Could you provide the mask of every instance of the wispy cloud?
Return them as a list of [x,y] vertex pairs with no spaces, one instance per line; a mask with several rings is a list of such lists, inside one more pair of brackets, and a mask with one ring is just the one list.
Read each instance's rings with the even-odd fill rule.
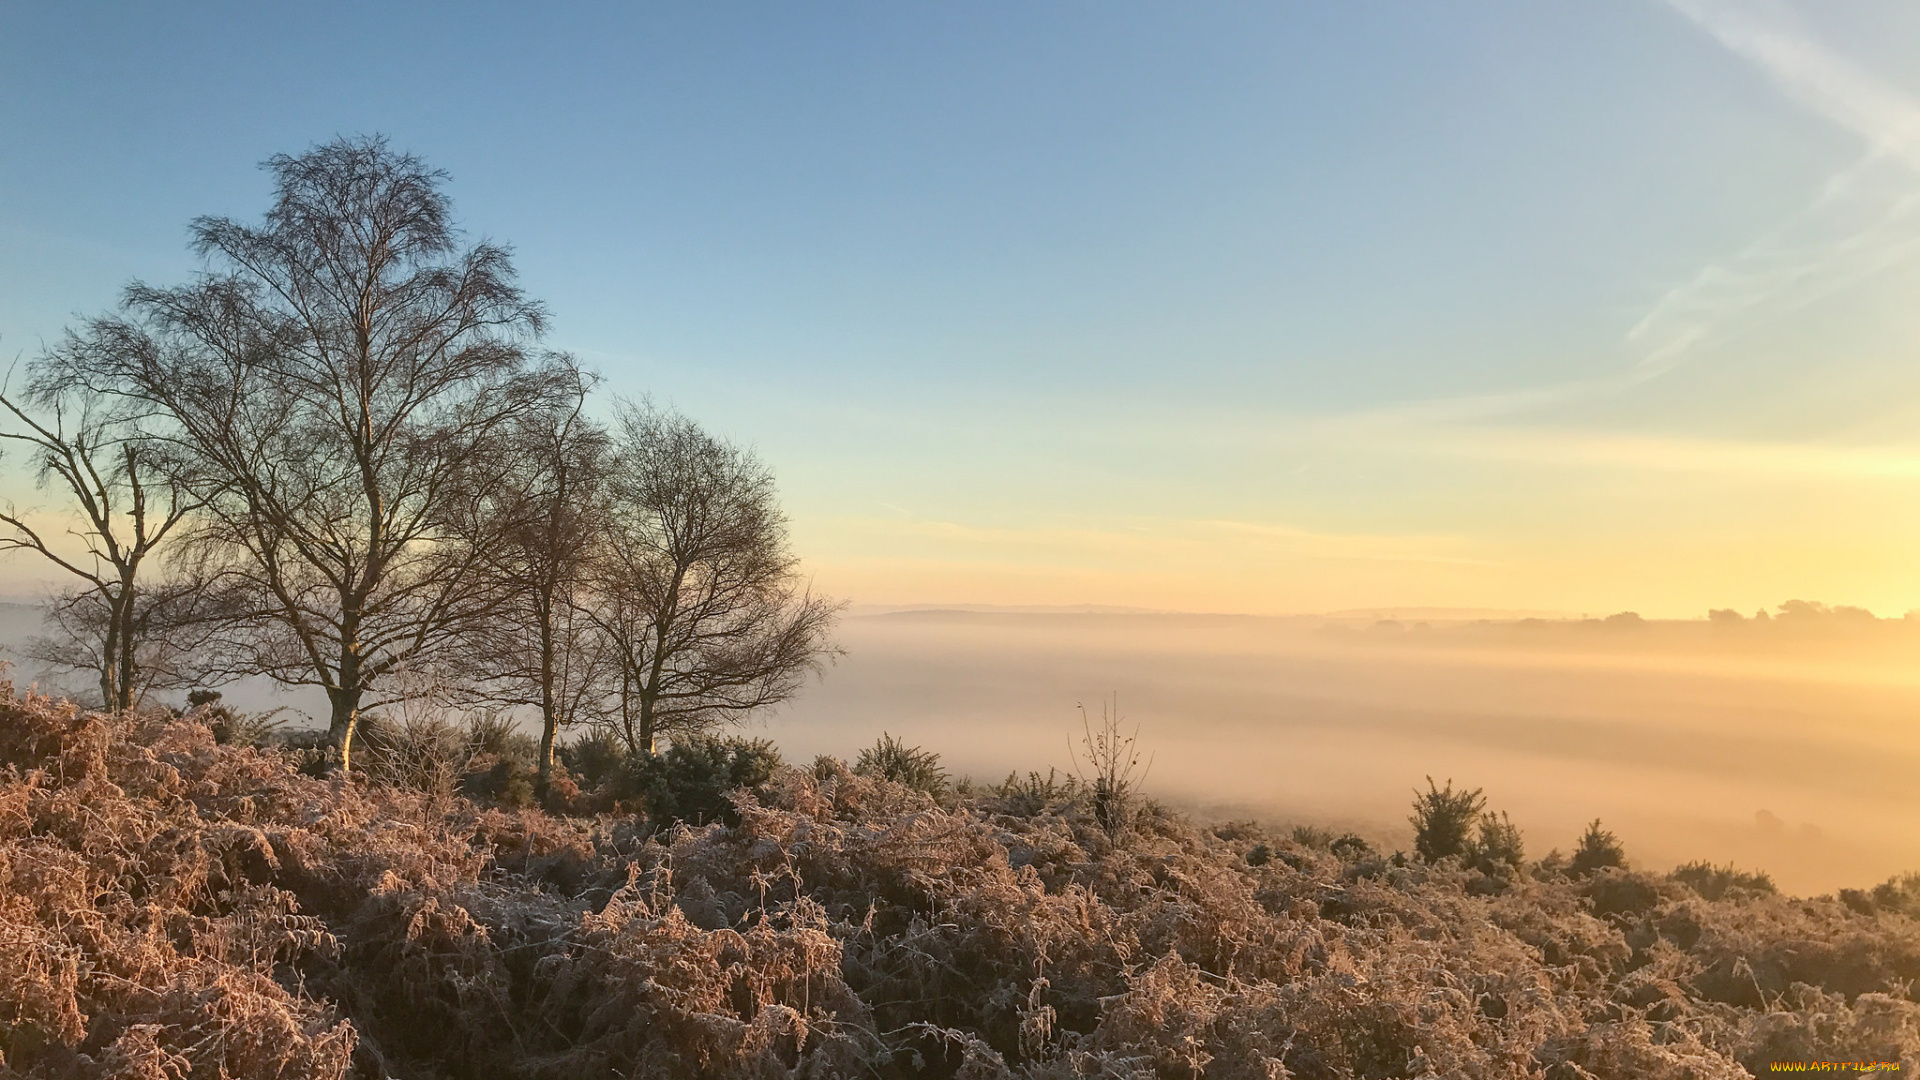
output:
[[1911,167],[1920,172],[1920,103],[1823,44],[1794,23],[1786,9],[1770,5],[1764,17],[1757,5],[1729,3],[1725,0],[1668,0],[1669,4],[1712,35],[1728,49],[1752,62],[1790,97],[1815,112],[1861,136],[1877,148],[1904,158]]
[[1638,360],[1625,381],[1636,384],[1669,372],[1694,350],[1720,343],[1751,328],[1756,317],[1776,318],[1876,275],[1912,257],[1920,248],[1920,188],[1910,163],[1896,159],[1877,148],[1851,168],[1833,177],[1811,204],[1787,222],[1726,259],[1707,265],[1689,280],[1669,290],[1626,337]]
[[1691,353],[1738,334],[1763,310],[1772,315],[1798,308],[1875,275],[1920,251],[1920,102],[1807,33],[1785,8],[1714,0],[1667,0],[1668,4],[1764,75],[1790,100],[1862,139],[1867,144],[1862,158],[1831,176],[1803,210],[1736,253],[1703,268],[1693,277],[1669,290],[1628,335],[1627,343],[1638,357],[1628,381],[1639,382],[1665,374]]
[[1665,0],[1735,55],[1750,62],[1792,101],[1860,138],[1866,145],[1860,158],[1832,174],[1802,209],[1740,249],[1711,262],[1664,292],[1624,338],[1628,367],[1618,374],[1502,393],[1429,400],[1368,411],[1367,420],[1376,425],[1447,425],[1523,415],[1563,403],[1624,390],[1667,374],[1688,357],[1738,338],[1760,323],[1814,303],[1920,255],[1920,101],[1820,41],[1796,22],[1786,7],[1715,0]]

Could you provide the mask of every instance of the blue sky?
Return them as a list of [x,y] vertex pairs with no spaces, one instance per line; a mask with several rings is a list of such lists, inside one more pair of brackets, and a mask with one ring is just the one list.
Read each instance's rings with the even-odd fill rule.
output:
[[525,284],[554,309],[553,345],[577,351],[623,393],[650,393],[762,452],[780,473],[799,547],[824,587],[863,602],[1099,603],[1260,612],[1428,604],[1687,614],[1811,595],[1895,613],[1920,604],[1919,507],[1920,331],[1920,10],[1906,4],[1590,3],[1327,4],[611,5],[116,5],[0,4],[0,353],[29,355],[77,313],[107,307],[129,277],[171,281],[191,271],[185,225],[195,214],[257,215],[268,199],[258,160],[341,133],[381,132],[453,174],[452,194],[470,230],[514,244]]

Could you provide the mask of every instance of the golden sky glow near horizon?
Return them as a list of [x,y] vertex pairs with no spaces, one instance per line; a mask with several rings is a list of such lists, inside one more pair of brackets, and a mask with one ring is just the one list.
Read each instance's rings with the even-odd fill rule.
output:
[[[1598,615],[1633,609],[1648,617],[1698,618],[1711,608],[1768,609],[1795,598],[1854,604],[1890,618],[1920,606],[1920,562],[1914,555],[1920,525],[1920,488],[1910,476],[1872,474],[1911,467],[1915,459],[1863,453],[1870,475],[1834,475],[1819,467],[1822,459],[1854,457],[1822,448],[1699,446],[1706,454],[1782,459],[1786,468],[1767,476],[1624,461],[1583,466],[1530,466],[1528,472],[1562,472],[1563,487],[1544,477],[1542,499],[1563,504],[1558,520],[1518,522],[1502,536],[1485,521],[1479,527],[1429,534],[1320,532],[1261,522],[1147,517],[1035,527],[984,527],[920,517],[804,517],[795,530],[820,589],[866,603],[1109,604],[1168,610],[1277,614],[1420,606],[1522,609]],[[1610,446],[1628,456],[1660,450],[1653,445]],[[1584,505],[1568,488],[1588,493]]]

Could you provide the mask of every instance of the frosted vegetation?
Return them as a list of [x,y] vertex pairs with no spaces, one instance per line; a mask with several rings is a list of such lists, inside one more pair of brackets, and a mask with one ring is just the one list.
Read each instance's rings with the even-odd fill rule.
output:
[[1032,773],[989,786],[949,777],[933,754],[889,739],[856,756],[789,765],[763,740],[689,740],[637,762],[605,734],[569,744],[547,810],[528,806],[532,740],[483,723],[465,730],[425,721],[369,736],[369,766],[351,778],[302,775],[324,759],[209,701],[190,712],[90,713],[65,702],[7,697],[0,705],[0,1054],[6,1075],[94,1077],[373,1077],[785,1076],[1708,1079],[1763,1075],[1772,1060],[1920,1060],[1920,876],[1804,901],[1780,895],[1764,876],[1706,864],[1646,873],[1598,821],[1561,853],[1535,859],[1479,791],[1428,784],[1414,803],[1415,852],[1384,852],[1362,838],[1305,828],[1275,834],[1250,824],[1198,826],[1137,795],[1114,800],[1117,776]]

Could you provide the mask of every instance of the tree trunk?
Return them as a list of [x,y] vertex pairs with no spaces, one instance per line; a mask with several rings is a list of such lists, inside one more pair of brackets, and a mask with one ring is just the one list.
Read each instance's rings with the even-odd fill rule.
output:
[[543,646],[542,710],[542,734],[539,749],[535,787],[535,795],[544,802],[548,795],[553,771],[559,714],[554,687],[553,652],[549,639]]
[[542,597],[537,606],[538,616],[541,620],[541,658],[540,678],[542,721],[542,732],[536,772],[535,796],[544,803],[548,795],[552,776],[559,711],[555,698],[555,681],[556,651],[553,606],[551,597]]
[[134,569],[129,567],[124,574],[119,596],[118,611],[114,614],[119,627],[116,655],[112,661],[118,666],[115,678],[116,708],[123,712],[131,711],[135,701],[135,686],[137,670],[135,622],[135,600]]
[[107,621],[99,655],[101,702],[102,708],[110,712],[121,711],[117,681],[120,665],[119,656],[122,645],[121,636],[123,625],[121,614],[122,604],[110,593],[104,593],[107,604]]
[[[641,739],[646,752],[651,757],[655,752],[656,724],[655,705],[662,687],[665,660],[668,652],[667,641],[671,631],[672,620],[670,616],[655,615],[653,652],[647,677],[641,687]],[[671,611],[677,607],[680,590],[685,574],[685,566],[676,569],[664,610]]]
[[356,734],[361,692],[358,687],[346,687],[327,690],[332,707],[329,729],[329,743],[338,753],[338,771],[343,774],[349,772],[354,738]]
[[650,757],[656,754],[656,740],[653,694],[643,689],[641,696],[640,725],[638,736],[638,747]]
[[549,792],[554,764],[557,729],[557,717],[550,707],[543,709],[543,730],[540,744],[535,787],[535,795],[544,802]]
[[135,683],[136,667],[132,648],[133,642],[130,629],[125,629],[122,633],[119,649],[118,668],[115,679],[115,690],[117,695],[116,708],[123,712],[130,711],[135,703]]
[[337,681],[328,690],[332,711],[329,727],[329,742],[338,752],[338,771],[343,774],[350,773],[353,745],[364,687],[361,646],[358,639],[362,594],[358,596],[342,596],[343,601]]
[[626,741],[629,755],[637,755],[641,752],[634,724],[633,700],[634,702],[632,667],[623,657],[621,668],[619,702],[621,729]]
[[329,741],[339,754],[338,771],[344,774],[350,772],[353,746],[363,690],[361,675],[361,660],[357,643],[349,635],[342,647],[338,671],[339,677],[336,686],[328,689],[332,710],[329,728]]

